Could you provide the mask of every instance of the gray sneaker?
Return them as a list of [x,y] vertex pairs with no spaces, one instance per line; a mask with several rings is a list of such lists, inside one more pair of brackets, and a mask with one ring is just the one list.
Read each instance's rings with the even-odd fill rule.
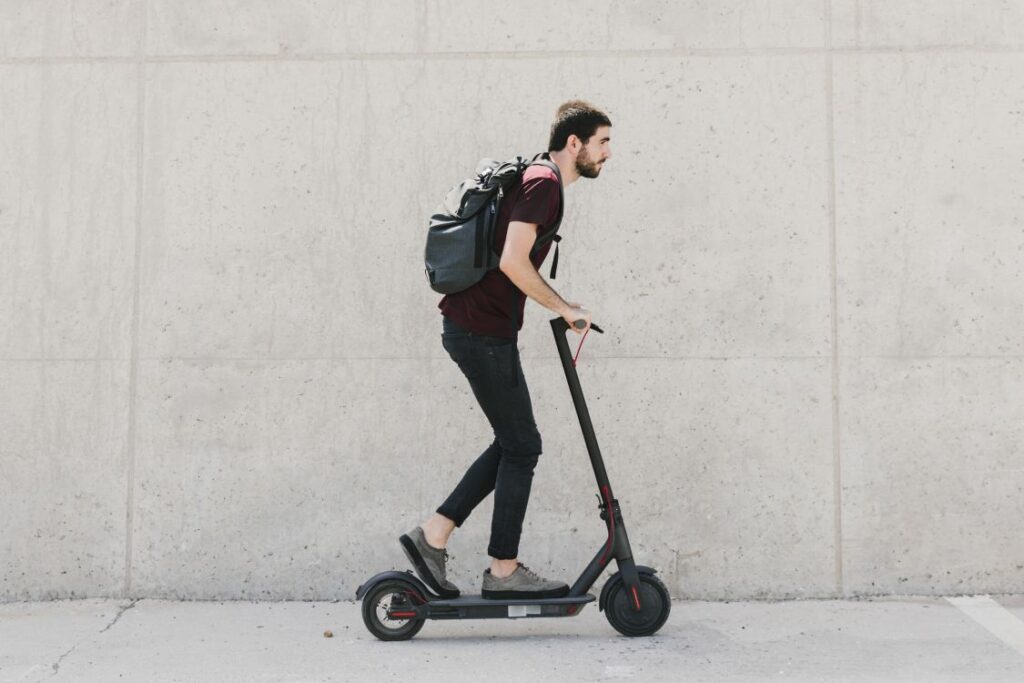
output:
[[489,568],[483,572],[482,597],[492,599],[516,599],[549,598],[563,597],[570,591],[567,584],[542,578],[520,562],[516,569],[510,576],[503,578],[499,578],[492,575]]
[[422,527],[417,526],[407,534],[400,536],[400,542],[407,557],[420,577],[433,590],[442,598],[454,598],[460,595],[459,589],[446,579],[446,563],[449,557],[446,548],[435,548],[427,542]]

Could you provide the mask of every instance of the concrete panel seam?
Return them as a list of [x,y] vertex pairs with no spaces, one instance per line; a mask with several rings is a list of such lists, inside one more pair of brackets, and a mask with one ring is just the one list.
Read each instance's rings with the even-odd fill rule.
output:
[[[316,362],[332,361],[337,362],[370,360],[393,361],[406,361],[410,360],[429,361],[442,360],[450,362],[447,356],[347,356],[325,357],[170,357],[140,358],[142,362],[188,362],[207,363],[230,362]],[[661,360],[665,361],[682,360],[738,361],[751,360],[784,361],[829,360],[830,356],[818,355],[773,356],[769,355],[712,356],[668,355],[588,355],[584,353],[582,359],[605,360]],[[557,358],[555,353],[541,355],[520,354],[523,360],[547,360]]]
[[[849,55],[912,54],[954,53],[975,54],[1003,54],[1024,53],[1024,45],[999,45],[938,44],[917,46],[849,46],[829,48],[810,47],[748,48],[673,48],[622,50],[549,50],[453,52],[367,53],[349,53],[269,54],[209,54],[146,56],[144,63],[248,62],[404,61],[467,59],[526,59],[571,58],[590,59],[606,57],[625,58],[676,57],[693,57],[697,58],[724,57],[792,56],[834,54]],[[140,61],[133,57],[114,56],[64,57],[42,57],[0,58],[0,65],[65,64],[92,64],[97,63],[134,64]]]
[[[446,356],[335,356],[239,357],[196,357],[182,356],[144,357],[140,356],[137,361],[145,362],[286,362],[372,360],[425,360],[447,360]],[[794,361],[817,360],[830,360],[832,356],[814,355],[744,355],[722,356],[670,355],[629,355],[585,354],[584,358],[599,360],[713,360],[722,361],[745,360]],[[993,354],[897,355],[862,355],[858,354],[846,355],[839,353],[838,360],[886,360],[919,361],[957,360],[970,361],[1018,361],[1024,359],[1024,354]],[[112,358],[78,357],[52,358],[32,357],[0,358],[0,362],[47,362],[130,362],[132,357]],[[535,355],[521,354],[522,359],[544,360],[556,357],[552,355]]]
[[126,440],[126,487],[125,534],[124,597],[129,599],[132,589],[132,567],[133,539],[137,413],[137,397],[139,354],[140,286],[141,244],[143,205],[143,189],[145,120],[146,42],[148,7],[150,3],[146,0],[140,3],[139,36],[135,61],[136,67],[136,183],[133,290],[131,333],[131,354],[128,393],[128,420]]
[[9,358],[0,358],[0,362],[44,362],[48,363],[55,362],[68,362],[72,363],[87,362],[109,362],[107,363],[131,361],[130,357],[116,357],[112,358],[96,357],[69,357],[57,358],[31,357]]
[[1024,356],[1018,354],[1001,354],[997,355],[985,354],[950,354],[928,355],[916,354],[912,355],[902,354],[870,355],[839,355],[842,360],[902,360],[906,361],[947,360],[1021,360]]
[[[826,123],[827,142],[826,147],[828,182],[830,305],[832,349],[831,385],[832,453],[834,511],[833,520],[834,531],[833,538],[835,562],[834,570],[836,596],[843,596],[842,494],[840,426],[840,418],[839,407],[840,403],[837,269],[835,131],[834,112],[835,108],[833,54],[830,50],[825,57]],[[831,47],[832,0],[824,0],[826,21],[825,37],[826,47]]]

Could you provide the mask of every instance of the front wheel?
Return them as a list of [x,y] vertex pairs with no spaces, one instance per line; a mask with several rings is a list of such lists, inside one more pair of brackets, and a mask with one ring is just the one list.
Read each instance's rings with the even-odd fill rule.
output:
[[648,574],[639,574],[639,593],[641,608],[638,612],[633,610],[624,582],[620,578],[609,592],[605,611],[606,617],[613,628],[624,635],[632,637],[652,635],[658,631],[667,620],[671,609],[671,598],[666,587],[656,576]]
[[408,583],[396,580],[388,580],[376,585],[362,598],[362,614],[364,623],[369,631],[377,638],[386,641],[397,641],[411,639],[424,626],[424,619],[388,617],[389,608],[411,606],[419,598],[416,590]]

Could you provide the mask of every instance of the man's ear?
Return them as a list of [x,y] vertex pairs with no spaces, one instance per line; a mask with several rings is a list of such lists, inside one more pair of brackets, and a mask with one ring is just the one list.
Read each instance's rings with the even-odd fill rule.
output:
[[567,139],[567,145],[574,154],[578,154],[579,150],[583,147],[583,143],[578,136],[574,134],[570,134]]

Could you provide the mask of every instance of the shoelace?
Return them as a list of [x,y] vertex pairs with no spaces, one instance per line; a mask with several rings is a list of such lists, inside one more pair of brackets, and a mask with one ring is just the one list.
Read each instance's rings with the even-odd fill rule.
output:
[[536,579],[541,578],[534,572],[525,565],[519,562],[520,569],[524,571],[531,578]]

